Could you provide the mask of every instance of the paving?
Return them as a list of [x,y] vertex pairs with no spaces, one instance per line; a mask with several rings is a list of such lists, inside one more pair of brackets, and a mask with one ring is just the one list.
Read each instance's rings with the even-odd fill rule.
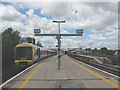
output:
[[[24,88],[118,88],[113,85],[105,81],[89,72],[81,67],[78,66],[72,62],[70,61],[72,60],[86,68],[99,75],[105,78],[107,77],[108,78],[107,76],[91,68],[90,68],[86,65],[82,64],[82,63],[75,60],[65,55],[61,57],[61,68],[59,71],[57,68],[57,56],[54,56],[49,58],[42,62],[40,62],[24,73],[10,82],[3,87],[6,88],[20,88],[26,80],[36,69],[37,68],[43,63],[44,63],[34,74],[31,78],[29,78],[28,82],[25,84]],[[116,81],[110,80],[108,81],[118,84]]]

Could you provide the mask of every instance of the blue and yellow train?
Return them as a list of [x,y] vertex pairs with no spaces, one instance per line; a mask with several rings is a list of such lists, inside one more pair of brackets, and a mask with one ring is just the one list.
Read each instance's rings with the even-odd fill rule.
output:
[[45,50],[41,50],[40,47],[29,43],[20,43],[22,44],[18,44],[15,48],[14,58],[15,60],[15,64],[21,66],[21,67],[30,65],[46,57],[50,56],[55,55],[55,52],[50,50],[46,50],[45,52]]

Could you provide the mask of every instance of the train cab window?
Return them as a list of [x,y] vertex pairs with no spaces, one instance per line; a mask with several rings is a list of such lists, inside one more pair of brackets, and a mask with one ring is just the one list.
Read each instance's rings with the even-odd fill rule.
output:
[[76,52],[73,52],[73,54],[76,54]]
[[26,57],[28,59],[32,59],[32,47],[17,47],[16,49],[16,53],[15,57],[17,58]]

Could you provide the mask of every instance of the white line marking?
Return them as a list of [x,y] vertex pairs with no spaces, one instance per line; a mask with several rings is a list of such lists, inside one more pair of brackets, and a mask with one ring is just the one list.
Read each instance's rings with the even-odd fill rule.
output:
[[[92,66],[85,63],[84,62],[78,61],[77,62],[79,62],[90,67],[91,67],[99,71],[106,73],[107,74],[111,75],[110,75],[120,79],[120,77],[111,73],[102,70]],[[116,79],[115,81],[119,82]],[[75,59],[71,58],[76,61]],[[119,83],[120,83],[120,82]]]
[[34,64],[31,66],[27,68],[21,72],[11,78],[2,84],[1,83],[0,88],[1,90],[3,86],[9,82],[17,77],[23,73],[37,64],[36,62],[35,64]]

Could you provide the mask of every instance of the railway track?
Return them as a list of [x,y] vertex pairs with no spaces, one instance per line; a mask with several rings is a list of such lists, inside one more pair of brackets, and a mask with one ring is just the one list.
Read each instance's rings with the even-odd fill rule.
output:
[[[25,67],[21,67],[14,65],[7,66],[8,68],[7,69],[3,69],[2,74],[2,83],[6,82],[6,81],[16,75],[24,70],[30,66],[34,64],[32,64],[30,65]],[[52,56],[54,56],[52,55],[50,56],[46,56],[48,57],[40,58],[42,59],[37,62],[39,62],[43,60]],[[35,61],[35,63],[36,63],[36,62]]]
[[2,83],[3,83],[14,76],[22,71],[28,67],[20,68],[22,67],[13,66],[11,67],[7,70],[3,71],[2,76]]
[[94,62],[95,61],[91,59],[91,60],[85,57],[77,56],[73,56],[71,55],[70,57],[83,62],[90,65],[100,69],[108,72],[118,76],[120,77],[120,67],[116,67],[109,65],[105,64],[101,64]]

